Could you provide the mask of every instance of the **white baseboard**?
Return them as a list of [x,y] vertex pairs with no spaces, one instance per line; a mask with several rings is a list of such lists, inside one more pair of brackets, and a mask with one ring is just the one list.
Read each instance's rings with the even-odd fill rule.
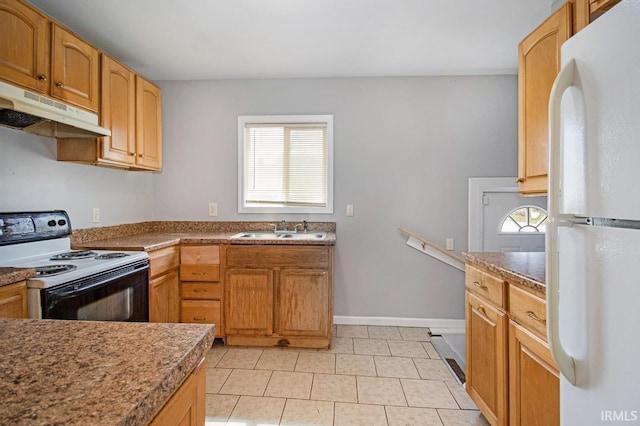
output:
[[465,332],[465,319],[446,319],[414,318],[388,317],[341,316],[334,316],[334,324],[351,325],[366,325],[389,326],[422,327],[428,327],[432,334],[459,334]]

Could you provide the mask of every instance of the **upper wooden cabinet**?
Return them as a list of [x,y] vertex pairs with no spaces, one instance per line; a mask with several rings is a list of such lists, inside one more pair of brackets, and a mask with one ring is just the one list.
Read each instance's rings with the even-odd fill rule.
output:
[[119,167],[134,170],[162,170],[161,92],[159,88],[136,74],[125,66],[102,53],[102,70],[101,125],[111,130],[112,135],[92,141],[73,139],[58,139],[57,160],[113,167]]
[[102,87],[101,110],[101,125],[111,130],[111,136],[102,138],[100,153],[96,161],[111,161],[121,164],[135,165],[136,160],[136,123],[135,98],[136,94],[135,73],[106,55],[102,53]]
[[73,34],[54,23],[52,27],[53,36],[52,49],[52,74],[50,90],[52,96],[78,106],[97,112],[99,105],[99,83],[100,79],[99,66],[99,51]]
[[161,92],[158,87],[141,77],[136,75],[136,149],[137,157],[136,164],[141,168],[155,170],[160,170],[162,167],[162,127]]
[[16,0],[0,0],[0,78],[7,81],[94,112],[99,110],[99,51],[70,32],[55,23],[28,5]]
[[548,104],[551,87],[560,68],[560,46],[572,35],[572,4],[566,3],[523,40],[519,45],[519,75],[518,82],[519,104],[519,153],[518,176],[519,192],[524,195],[543,194],[547,193],[548,159]]
[[50,34],[49,21],[46,17],[27,5],[14,0],[0,0],[0,78],[9,82],[43,93],[47,93],[49,88],[50,72]]
[[521,42],[519,46],[519,78],[518,83],[519,105],[519,136],[518,179],[519,191],[521,195],[543,195],[547,193],[548,177],[548,106],[550,91],[561,65],[561,44],[622,0],[569,0]]

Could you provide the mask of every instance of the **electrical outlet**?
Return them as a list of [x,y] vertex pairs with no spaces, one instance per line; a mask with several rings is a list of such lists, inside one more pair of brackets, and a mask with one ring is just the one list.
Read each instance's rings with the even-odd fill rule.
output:
[[209,208],[208,212],[209,216],[214,217],[218,215],[218,207],[217,203],[209,203]]
[[99,223],[100,221],[100,209],[98,208],[93,208],[92,215],[92,222],[95,223]]
[[353,204],[348,204],[346,207],[346,216],[350,217],[354,216],[354,208]]
[[455,250],[454,249],[454,239],[452,238],[447,238],[446,241],[446,250],[451,251]]

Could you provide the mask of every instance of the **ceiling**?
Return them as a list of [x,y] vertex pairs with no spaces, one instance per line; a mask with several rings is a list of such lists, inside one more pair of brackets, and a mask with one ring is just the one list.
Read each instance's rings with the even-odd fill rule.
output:
[[510,74],[517,73],[517,43],[551,13],[551,0],[200,0],[28,0],[34,5],[115,58],[152,80],[190,80],[244,78],[276,78]]

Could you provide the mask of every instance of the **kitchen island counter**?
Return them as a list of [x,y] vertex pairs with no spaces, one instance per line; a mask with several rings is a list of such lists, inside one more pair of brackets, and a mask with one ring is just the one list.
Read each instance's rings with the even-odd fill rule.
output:
[[545,276],[545,252],[471,252],[462,254],[469,264],[480,266],[485,268],[504,277],[505,279],[516,282],[522,285],[544,294],[546,293]]
[[0,401],[0,417],[3,423],[15,425],[148,425],[156,415],[202,360],[214,339],[214,326],[196,324],[139,323],[18,319],[0,319]]

